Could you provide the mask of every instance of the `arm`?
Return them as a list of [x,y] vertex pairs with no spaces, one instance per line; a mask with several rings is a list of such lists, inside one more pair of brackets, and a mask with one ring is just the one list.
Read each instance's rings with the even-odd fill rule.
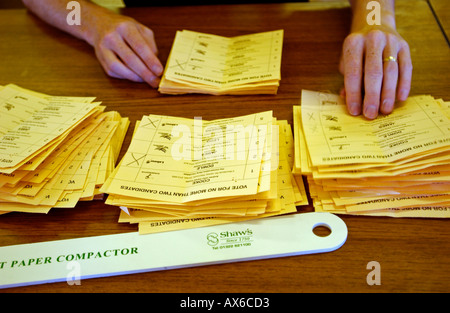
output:
[[69,25],[66,20],[70,11],[66,8],[68,1],[64,0],[23,0],[25,6],[46,22],[76,37],[85,41],[94,47],[97,58],[108,75],[116,78],[127,79],[138,82],[145,82],[156,88],[159,84],[159,77],[162,73],[163,67],[157,57],[157,49],[152,30],[131,18],[114,13],[107,9],[101,7],[86,0],[79,0],[81,11],[81,25]]
[[392,113],[396,99],[402,101],[408,97],[410,89],[412,72],[412,66],[409,47],[405,40],[397,33],[395,21],[394,0],[378,0],[381,10],[381,25],[368,25],[367,16],[371,11],[366,8],[367,4],[371,0],[350,0],[353,13],[351,31],[344,42],[340,66],[340,70],[344,77],[344,93],[349,113],[353,115],[358,115],[362,112],[366,118],[371,119],[376,118],[379,111],[384,114]]

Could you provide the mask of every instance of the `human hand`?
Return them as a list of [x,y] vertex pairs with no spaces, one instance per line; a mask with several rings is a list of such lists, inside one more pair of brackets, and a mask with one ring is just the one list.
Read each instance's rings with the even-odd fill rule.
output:
[[350,114],[355,115],[363,114],[367,119],[373,119],[377,117],[379,111],[384,114],[392,113],[396,100],[405,101],[409,95],[412,76],[412,65],[409,47],[407,43],[394,29],[382,26],[377,28],[367,27],[359,31],[353,32],[347,36],[343,44],[340,66],[340,71],[344,76],[344,88],[341,94],[346,100],[348,110]]
[[163,67],[157,56],[158,50],[155,41],[153,31],[131,18],[110,12],[102,11],[101,17],[96,18],[93,29],[89,30],[90,34],[88,41],[94,48],[98,59],[105,71],[109,76],[122,79],[127,79],[136,82],[145,82],[155,88],[159,85],[161,75],[163,71]]

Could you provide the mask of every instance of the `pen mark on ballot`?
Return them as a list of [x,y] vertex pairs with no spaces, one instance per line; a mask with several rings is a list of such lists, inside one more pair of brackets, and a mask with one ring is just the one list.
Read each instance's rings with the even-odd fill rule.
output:
[[181,65],[185,65],[187,62],[180,63],[176,58],[175,60],[177,64],[175,65],[179,67],[183,70],[184,70],[184,67]]
[[149,125],[154,126],[152,127],[156,129],[158,127],[155,124],[155,122],[159,121],[157,120],[151,120],[151,119],[147,117],[148,123],[144,125],[143,126],[143,127],[148,128],[148,126],[151,126]]
[[144,159],[146,155],[145,154],[137,158],[136,157],[133,152],[132,154],[131,152],[131,155],[134,161],[131,162],[127,164],[127,166],[131,166],[132,164],[136,163],[137,166],[141,166],[140,165],[139,161],[143,159],[143,157]]

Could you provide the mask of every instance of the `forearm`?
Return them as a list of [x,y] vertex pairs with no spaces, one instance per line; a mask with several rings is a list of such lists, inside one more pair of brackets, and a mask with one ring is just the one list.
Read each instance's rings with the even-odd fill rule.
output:
[[392,113],[396,100],[404,101],[408,96],[411,87],[412,67],[411,58],[408,44],[396,31],[394,0],[350,0],[353,14],[351,32],[344,41],[340,66],[340,70],[344,77],[344,95],[346,99],[348,110],[353,116],[363,113],[366,118],[373,119],[377,117],[379,111],[384,114]]
[[351,32],[355,32],[362,31],[369,28],[373,28],[373,26],[368,24],[367,19],[368,14],[370,13],[372,9],[371,7],[367,8],[367,4],[370,2],[377,2],[380,6],[381,24],[380,28],[389,28],[392,30],[396,30],[395,15],[395,0],[379,0],[375,1],[371,0],[349,0],[350,4],[351,4],[353,16],[352,17],[352,23]]
[[86,0],[80,0],[76,1],[80,4],[81,25],[69,25],[67,21],[67,16],[71,11],[67,8],[68,0],[23,0],[24,5],[31,11],[47,23],[91,44],[93,39],[95,28],[96,18],[98,18],[99,14],[109,14],[108,10]]
[[97,57],[108,76],[140,82],[146,82],[156,88],[159,84],[159,77],[162,73],[163,67],[157,57],[157,48],[152,30],[132,18],[118,14],[86,0],[79,0],[75,1],[80,5],[80,23],[72,23],[71,18],[77,8],[67,7],[70,0],[23,0],[24,4],[39,17],[51,25],[87,42],[93,46]]

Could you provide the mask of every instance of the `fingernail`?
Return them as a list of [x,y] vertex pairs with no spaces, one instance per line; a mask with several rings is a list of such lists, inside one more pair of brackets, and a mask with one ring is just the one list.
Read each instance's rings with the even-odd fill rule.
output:
[[153,88],[157,88],[159,86],[160,80],[158,77],[155,77],[151,79],[149,83]]
[[372,105],[366,105],[364,109],[364,116],[367,118],[372,119],[376,118],[378,114],[378,110],[377,110],[376,106]]
[[360,114],[360,105],[357,103],[350,103],[349,106],[349,113],[352,115],[356,116]]
[[384,99],[383,102],[381,106],[381,110],[383,114],[388,114],[392,112],[394,104],[392,100],[388,99]]
[[401,89],[399,93],[399,99],[403,101],[407,99],[408,95],[408,91],[404,89]]
[[153,65],[152,68],[152,72],[156,75],[158,76],[162,74],[163,69],[161,65],[157,64],[155,65]]

